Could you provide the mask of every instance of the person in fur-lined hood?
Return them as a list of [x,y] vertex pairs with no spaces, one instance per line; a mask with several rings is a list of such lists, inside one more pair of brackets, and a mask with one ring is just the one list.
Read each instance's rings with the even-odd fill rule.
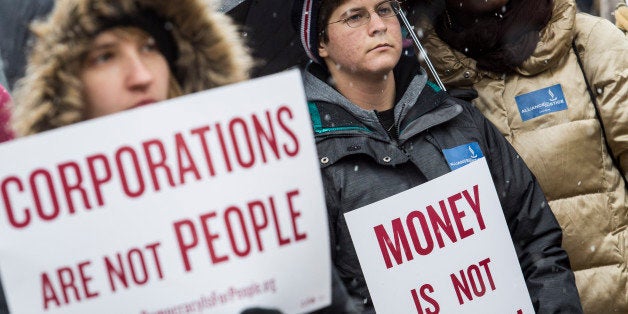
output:
[[[168,98],[199,91],[247,79],[252,64],[252,60],[240,38],[235,26],[227,16],[214,10],[212,3],[200,0],[58,0],[47,20],[33,23],[32,29],[37,40],[29,57],[25,77],[18,82],[14,95],[15,108],[13,126],[19,136],[41,132],[91,118],[89,97],[90,90],[84,79],[83,73],[102,59],[89,60],[92,47],[93,40],[104,32],[116,27],[135,27],[147,33],[167,62],[170,76]],[[97,58],[110,57],[93,55]]]
[[513,145],[538,179],[563,230],[563,246],[569,255],[585,313],[628,313],[628,195],[625,182],[628,171],[628,41],[618,28],[605,19],[578,12],[574,0],[494,0],[483,2],[471,0],[446,0],[446,7],[431,25],[423,25],[424,35],[422,42],[446,88],[475,88],[480,96],[473,102]]
[[[236,27],[227,16],[214,10],[210,3],[197,0],[57,0],[53,11],[46,20],[33,23],[32,28],[36,41],[28,60],[26,75],[18,81],[14,94],[14,110],[11,123],[18,136],[34,134],[140,105],[245,80],[252,65],[252,60],[240,39]],[[9,312],[3,289],[0,282],[0,314]],[[251,313],[267,313],[261,309]],[[4,98],[0,90],[0,105]]]

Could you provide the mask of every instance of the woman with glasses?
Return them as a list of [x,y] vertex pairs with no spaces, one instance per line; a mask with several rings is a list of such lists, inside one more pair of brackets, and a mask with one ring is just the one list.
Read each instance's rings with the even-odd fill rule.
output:
[[494,181],[532,301],[537,313],[582,313],[581,306],[567,255],[561,247],[561,230],[535,178],[503,136],[471,104],[452,98],[429,81],[414,56],[403,54],[402,31],[396,16],[399,8],[398,1],[366,0],[305,0],[295,2],[294,14],[298,14],[302,43],[312,62],[303,73],[306,94],[313,124],[324,185],[329,221],[333,263],[359,311],[363,313],[374,313],[374,307],[344,217],[345,213],[417,186],[452,171],[451,161],[444,151],[472,146],[486,158]]

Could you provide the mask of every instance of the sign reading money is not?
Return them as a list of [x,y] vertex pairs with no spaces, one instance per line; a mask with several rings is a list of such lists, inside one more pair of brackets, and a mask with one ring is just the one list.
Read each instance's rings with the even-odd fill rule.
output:
[[459,169],[419,186],[345,214],[347,222],[374,305],[378,313],[466,313],[525,314],[534,312],[504,216],[485,159],[482,158]]

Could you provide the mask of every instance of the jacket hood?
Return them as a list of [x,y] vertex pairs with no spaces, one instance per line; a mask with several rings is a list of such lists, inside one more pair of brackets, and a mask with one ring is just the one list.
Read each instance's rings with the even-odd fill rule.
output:
[[53,10],[46,20],[35,22],[31,26],[36,40],[29,56],[25,77],[18,82],[14,100],[16,109],[14,127],[19,135],[31,134],[85,120],[85,107],[82,94],[82,85],[78,77],[81,60],[88,50],[91,41],[96,33],[107,26],[104,21],[130,19],[139,16],[140,12],[151,11],[165,21],[164,27],[172,34],[178,50],[178,58],[174,61],[173,74],[178,79],[182,92],[186,94],[241,81],[247,79],[253,63],[240,37],[237,29],[228,16],[216,11],[212,0],[57,0]]
[[[569,51],[574,34],[574,26],[577,9],[574,0],[555,0],[551,19],[546,27],[541,31],[539,43],[531,56],[523,62],[523,64],[514,70],[518,73],[525,76],[535,75],[554,65],[563,55]],[[479,81],[485,75],[498,79],[500,74],[479,70],[475,60],[454,49],[440,39],[435,32],[432,26],[426,23],[422,25],[425,30],[424,46],[430,53],[430,59],[439,73],[444,83],[459,86],[469,86]]]

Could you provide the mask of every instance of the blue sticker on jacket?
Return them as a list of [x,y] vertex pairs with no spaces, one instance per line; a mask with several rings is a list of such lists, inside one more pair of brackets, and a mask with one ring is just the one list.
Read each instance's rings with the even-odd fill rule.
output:
[[444,149],[443,153],[446,159],[451,170],[454,170],[464,166],[480,158],[484,157],[482,152],[477,142],[473,142],[466,144],[462,145],[449,149]]
[[560,84],[557,84],[552,86],[528,93],[516,96],[515,98],[522,120],[525,121],[550,113],[568,109],[562,88]]

